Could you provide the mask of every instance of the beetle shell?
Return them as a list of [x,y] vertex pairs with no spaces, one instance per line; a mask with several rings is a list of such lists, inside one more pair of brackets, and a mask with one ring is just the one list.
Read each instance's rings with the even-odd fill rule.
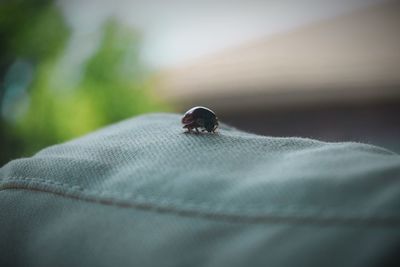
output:
[[188,110],[184,115],[182,119],[182,123],[184,124],[184,128],[188,129],[188,132],[190,132],[194,129],[198,132],[199,132],[198,128],[202,128],[202,131],[215,132],[215,131],[218,126],[218,119],[213,111],[205,107],[200,106],[196,106]]

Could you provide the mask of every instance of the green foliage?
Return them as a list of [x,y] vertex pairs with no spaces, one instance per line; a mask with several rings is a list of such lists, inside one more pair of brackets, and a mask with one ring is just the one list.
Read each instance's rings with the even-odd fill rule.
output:
[[[103,37],[96,51],[86,62],[80,80],[76,82],[68,81],[59,62],[62,55],[61,51],[68,39],[68,34],[61,16],[53,6],[44,6],[38,13],[31,31],[22,26],[16,28],[18,32],[10,42],[9,54],[13,57],[27,59],[34,64],[33,78],[28,88],[27,101],[16,102],[14,110],[18,110],[18,104],[21,110],[25,107],[25,111],[12,122],[3,120],[1,133],[4,137],[2,155],[0,159],[0,164],[5,162],[12,158],[29,155],[48,145],[55,144],[78,136],[110,123],[142,113],[156,111],[166,111],[170,108],[152,93],[152,82],[139,60],[137,35],[123,27],[114,20],[107,21],[103,28]],[[24,47],[29,43],[34,47]],[[5,28],[2,24],[0,29]]]
[[12,61],[16,58],[26,58],[35,62],[48,59],[57,55],[64,46],[69,36],[69,30],[63,19],[60,10],[53,6],[51,0],[39,0],[35,1],[19,0],[13,1],[6,1],[0,4],[0,37],[1,41],[0,60],[3,61],[7,59]]

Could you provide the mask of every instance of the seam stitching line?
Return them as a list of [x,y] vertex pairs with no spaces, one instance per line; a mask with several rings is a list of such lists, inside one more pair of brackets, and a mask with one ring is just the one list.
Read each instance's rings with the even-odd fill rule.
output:
[[[193,202],[191,203],[186,200],[178,199],[169,199],[145,196],[139,194],[135,195],[131,193],[121,193],[113,191],[90,189],[86,189],[80,186],[39,178],[17,177],[4,178],[3,181],[16,182],[20,182],[29,186],[33,184],[48,185],[58,186],[65,190],[70,191],[75,194],[84,193],[88,194],[92,196],[101,198],[103,197],[123,201],[137,201],[142,203],[146,202],[150,202],[150,204],[173,205],[189,208],[212,209],[217,210],[221,210],[233,212],[241,212],[245,211],[250,212],[276,212],[283,213],[283,211],[290,212],[295,212],[300,210],[304,213],[314,213],[318,212],[323,213],[325,208],[311,208],[303,206],[274,204],[274,208],[266,208],[264,203],[259,204],[261,205],[231,207],[222,205],[217,203],[203,202]],[[0,190],[2,185],[7,184],[0,181]],[[392,217],[398,217],[391,214],[385,216]],[[330,214],[325,211],[325,216]],[[372,215],[377,215],[376,213]]]
[[[256,223],[265,222],[276,223],[280,222],[291,223],[315,223],[325,225],[337,224],[352,225],[360,225],[358,224],[370,225],[391,226],[400,227],[400,218],[395,216],[383,217],[342,217],[334,216],[322,217],[320,212],[320,217],[316,217],[315,210],[312,217],[310,214],[297,215],[284,213],[280,210],[281,214],[266,213],[262,214],[239,214],[231,213],[237,209],[216,209],[212,210],[210,206],[205,206],[208,210],[201,210],[202,206],[190,205],[186,205],[186,207],[177,207],[166,201],[155,203],[135,201],[135,199],[130,198],[128,202],[102,193],[105,198],[100,198],[96,191],[84,189],[78,186],[70,186],[66,184],[58,182],[35,178],[38,182],[28,183],[25,181],[33,178],[23,180],[16,178],[9,178],[5,180],[21,182],[19,183],[0,183],[0,191],[8,189],[21,189],[51,193],[69,198],[98,203],[117,207],[134,208],[144,210],[151,210],[166,213],[171,213],[193,217],[203,217],[207,218],[228,220],[234,222],[252,222]],[[35,184],[45,186],[45,189],[34,185]],[[88,193],[86,196],[85,191]]]

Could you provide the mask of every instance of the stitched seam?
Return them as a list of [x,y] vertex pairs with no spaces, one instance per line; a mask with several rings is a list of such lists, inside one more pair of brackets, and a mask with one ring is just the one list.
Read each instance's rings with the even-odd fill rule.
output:
[[[266,207],[264,202],[259,205],[230,207],[222,205],[218,203],[202,202],[190,202],[184,199],[167,199],[163,198],[146,196],[138,194],[134,195],[131,193],[125,193],[112,191],[91,189],[86,189],[80,186],[68,184],[46,179],[39,178],[17,177],[10,177],[8,178],[3,178],[3,181],[15,181],[30,184],[35,183],[43,185],[50,185],[59,186],[63,189],[77,193],[79,192],[85,194],[96,196],[100,198],[104,197],[124,201],[138,201],[142,203],[147,202],[154,204],[180,206],[186,208],[195,208],[226,211],[233,212],[269,212],[287,213],[294,212],[298,214],[300,210],[304,215],[308,213],[313,214],[318,212],[322,215],[328,216],[332,216],[332,213],[326,212],[326,208],[322,207],[317,208],[315,207],[310,207],[291,205],[285,205],[273,204],[274,207]],[[381,214],[381,216],[393,217],[398,218],[391,213],[388,215]],[[363,213],[358,213],[369,216],[378,214],[371,214],[367,212],[367,214]],[[0,182],[0,189],[4,183]],[[347,216],[354,215],[356,214],[348,214]],[[338,208],[333,206],[332,206],[329,208]]]
[[[227,219],[231,221],[268,222],[277,222],[282,221],[284,222],[330,224],[370,224],[387,225],[400,227],[400,218],[395,216],[379,217],[366,216],[361,217],[347,216],[340,216],[329,214],[314,211],[310,214],[287,214],[287,212],[280,210],[271,211],[254,210],[262,214],[240,214],[234,213],[242,210],[223,207],[215,208],[208,206],[192,205],[186,205],[176,206],[172,203],[168,201],[161,201],[155,203],[145,202],[146,198],[136,199],[131,197],[123,199],[100,191],[103,198],[98,198],[99,192],[95,190],[90,190],[84,189],[78,186],[73,186],[63,183],[51,181],[45,179],[33,178],[40,181],[27,183],[25,181],[34,179],[30,178],[23,179],[9,178],[5,180],[16,181],[22,181],[22,183],[5,184],[7,183],[0,184],[0,191],[10,189],[22,189],[52,193],[66,197],[103,204],[120,207],[127,207],[164,212],[169,212],[186,215],[194,215],[197,217],[207,217]],[[37,184],[48,188],[42,188],[31,185]]]
[[[172,214],[178,216],[205,219],[217,221],[224,221],[232,223],[263,224],[291,224],[308,225],[312,224],[318,226],[324,227],[335,226],[344,226],[357,227],[361,226],[365,227],[396,228],[400,228],[400,220],[396,219],[379,219],[379,220],[372,218],[365,219],[355,218],[338,218],[302,217],[277,216],[271,215],[249,216],[238,215],[218,213],[210,213],[191,210],[183,210],[172,208],[152,206],[148,204],[120,203],[99,199],[75,195],[69,195],[64,193],[35,188],[14,187],[6,188],[6,189],[23,190],[46,193],[57,195],[67,198],[121,208],[129,208],[139,210],[149,211],[161,214]],[[0,188],[0,192],[5,191],[5,188]]]

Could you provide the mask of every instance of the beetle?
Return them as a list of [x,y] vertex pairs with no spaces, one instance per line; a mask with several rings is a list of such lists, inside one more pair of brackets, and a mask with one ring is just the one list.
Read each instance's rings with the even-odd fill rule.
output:
[[184,124],[183,128],[186,128],[190,134],[194,128],[196,133],[200,133],[198,128],[202,128],[202,132],[206,131],[214,133],[217,128],[219,124],[218,119],[213,111],[205,107],[200,106],[196,106],[188,110],[184,115],[182,119],[182,123]]

